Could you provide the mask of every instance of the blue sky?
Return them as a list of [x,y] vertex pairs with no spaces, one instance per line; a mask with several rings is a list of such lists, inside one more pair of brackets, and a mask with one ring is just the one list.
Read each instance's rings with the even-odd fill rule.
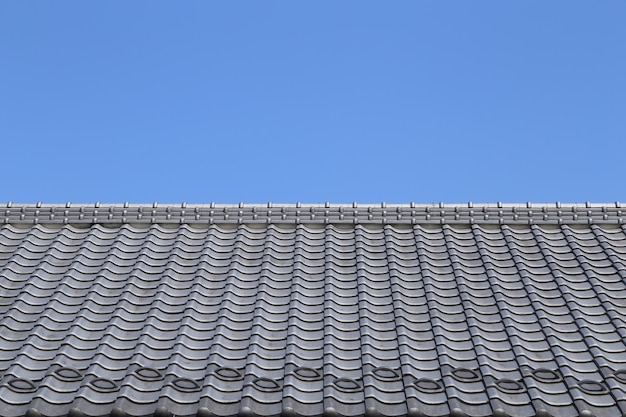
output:
[[416,1],[214,2],[115,1],[103,2],[66,1],[0,2],[0,151],[3,177],[0,201],[33,202],[241,202],[468,202],[569,202],[626,200],[626,1]]

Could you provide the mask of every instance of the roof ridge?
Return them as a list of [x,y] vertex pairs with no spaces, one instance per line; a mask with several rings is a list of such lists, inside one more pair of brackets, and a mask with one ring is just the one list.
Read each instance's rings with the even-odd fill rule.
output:
[[6,203],[0,222],[7,224],[121,224],[129,223],[184,224],[244,224],[255,223],[268,224],[272,223],[295,224],[305,223],[330,224],[554,224],[623,224],[623,214],[621,202],[611,203],[587,203],[582,204],[542,203],[505,204],[499,203],[452,205],[443,203],[429,204],[388,204],[384,202],[377,204],[332,204],[328,202],[321,204],[276,204],[271,202],[264,204],[215,204],[160,204],[156,202],[151,204],[103,204],[99,202],[92,204],[44,204],[40,202],[33,204],[22,204]]
[[218,203],[214,202],[204,203],[171,202],[133,203],[127,201],[122,203],[104,203],[99,201],[92,203],[75,203],[69,202],[46,203],[39,201],[34,203],[30,202],[17,203],[12,201],[0,202],[0,207],[12,208],[19,207],[63,207],[67,208],[74,207],[82,207],[99,208],[104,206],[123,207],[178,207],[182,208],[191,207],[236,207],[240,208],[249,207],[265,207],[269,208],[278,207],[350,207],[354,208],[361,207],[378,207],[382,208],[391,207],[437,207],[441,208],[460,207],[472,208],[477,207],[496,207],[500,208],[513,207],[552,207],[556,208],[571,207],[587,207],[585,208],[610,206],[621,209],[621,201],[607,202],[594,202],[586,201],[581,203],[563,202],[558,201],[552,202],[533,202],[529,201],[523,202],[505,203],[500,201],[496,202],[463,202],[449,203],[443,202],[419,203],[414,201],[407,203],[388,203],[384,201],[376,203],[365,203],[351,202],[347,203],[325,202],[321,203],[283,202],[270,202],[248,203],[244,202],[234,203]]

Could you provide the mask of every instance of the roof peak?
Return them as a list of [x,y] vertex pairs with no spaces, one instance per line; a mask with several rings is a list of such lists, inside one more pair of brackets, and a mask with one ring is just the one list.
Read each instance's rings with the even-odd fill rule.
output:
[[435,207],[444,208],[465,207],[469,208],[480,207],[524,207],[528,208],[537,207],[552,207],[556,208],[569,207],[583,207],[587,208],[598,207],[609,207],[621,208],[621,201],[609,202],[600,202],[564,203],[559,201],[551,202],[530,202],[532,201],[510,203],[496,202],[487,202],[479,203],[470,201],[453,203],[440,202],[422,203],[415,202],[403,203],[388,203],[384,201],[377,203],[360,203],[356,202],[344,203],[329,202],[319,203],[304,203],[300,202],[290,203],[273,202],[249,203],[244,202],[234,203],[218,203],[214,202],[206,203],[169,202],[131,203],[127,201],[122,203],[103,203],[99,201],[91,203],[73,203],[69,201],[61,203],[45,203],[40,201],[33,203],[16,203],[11,200],[0,205],[7,208],[20,207],[24,206],[29,207],[33,206],[38,208],[45,207],[85,207],[96,208],[113,206],[114,207],[150,207],[154,208],[163,207],[176,207],[185,208],[189,206],[194,207],[208,207],[212,208],[219,207],[236,207],[240,208],[249,207],[265,207],[269,208],[278,207],[354,207],[378,207],[382,208],[391,207]]
[[358,203],[340,204],[333,203],[311,204],[296,203],[232,204],[189,204],[185,203],[165,204],[155,202],[151,204],[111,203],[74,204],[69,202],[62,204],[27,203],[19,204],[9,202],[4,204],[2,220],[5,224],[102,224],[146,223],[167,224],[282,223],[293,224],[307,223],[332,224],[517,224],[623,224],[623,213],[620,202],[569,204],[559,203],[479,203],[451,204],[443,203],[420,204],[416,203],[400,204],[362,204]]

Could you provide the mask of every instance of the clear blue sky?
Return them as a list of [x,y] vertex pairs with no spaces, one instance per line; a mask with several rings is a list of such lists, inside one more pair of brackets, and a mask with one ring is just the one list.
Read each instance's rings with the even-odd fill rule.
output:
[[626,1],[419,1],[383,1],[214,1],[0,1],[0,150],[2,170],[0,201],[33,202],[223,202],[448,202],[569,202],[626,200]]

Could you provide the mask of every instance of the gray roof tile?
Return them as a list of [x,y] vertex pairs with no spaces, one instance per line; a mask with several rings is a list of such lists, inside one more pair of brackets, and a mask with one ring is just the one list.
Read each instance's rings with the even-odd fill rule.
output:
[[0,236],[0,414],[8,416],[198,415],[203,416],[364,416],[486,416],[581,415],[612,416],[626,414],[626,239],[620,204],[608,205],[554,205],[383,206],[299,205],[238,206],[200,205],[168,206],[102,205],[30,206],[6,205]]

